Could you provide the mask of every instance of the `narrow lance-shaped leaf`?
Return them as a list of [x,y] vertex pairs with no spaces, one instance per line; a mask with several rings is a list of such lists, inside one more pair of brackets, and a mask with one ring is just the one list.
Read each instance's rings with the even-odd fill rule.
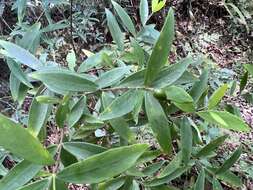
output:
[[216,90],[210,98],[208,104],[208,109],[213,109],[221,100],[225,94],[228,88],[228,86],[229,85],[225,84],[223,85]]
[[31,183],[18,189],[19,190],[45,190],[49,187],[50,183],[50,178],[47,178],[45,179]]
[[107,21],[109,29],[113,39],[116,43],[119,49],[119,50],[123,50],[124,48],[124,36],[120,28],[116,19],[113,15],[110,10],[106,9],[105,9]]
[[[44,127],[50,114],[52,107],[51,105],[47,104],[42,104],[37,101],[36,97],[35,97],[32,102],[29,112],[28,125],[28,130],[35,136],[37,136],[42,128]],[[40,93],[41,92],[37,93],[40,94]]]
[[192,149],[192,129],[190,124],[189,123],[187,118],[185,117],[184,117],[180,124],[181,143],[182,157],[182,164],[183,162],[186,166],[189,162],[191,157]]
[[72,127],[79,121],[83,114],[86,106],[86,97],[84,96],[82,96],[75,104],[71,110],[70,110],[67,120],[67,124],[68,122],[69,127]]
[[42,165],[50,165],[54,163],[53,159],[52,158],[49,154],[47,150],[45,150],[38,140],[31,134],[25,129],[21,126],[15,123],[6,117],[0,114],[0,146],[21,157],[33,163],[39,164]]
[[229,168],[233,166],[238,159],[239,159],[242,152],[242,146],[238,146],[240,147],[236,149],[229,159],[226,160],[219,169],[214,173],[219,174],[226,172]]
[[205,171],[202,167],[202,169],[198,176],[197,180],[195,184],[194,190],[205,190]]
[[60,179],[66,182],[78,183],[79,184],[84,184],[88,183],[89,184],[98,183],[116,176],[125,171],[134,165],[139,157],[143,154],[148,147],[148,145],[144,144],[137,144],[135,145],[129,146],[112,149],[102,153],[92,156],[87,159],[72,165],[62,170],[57,176]]
[[217,148],[224,143],[228,136],[229,135],[226,135],[219,137],[212,141],[206,145],[200,150],[199,150],[195,156],[198,157],[204,157],[208,155]]
[[247,84],[248,78],[248,72],[245,72],[242,78],[241,77],[240,86],[240,93],[244,90]]
[[78,159],[82,160],[94,155],[97,154],[104,152],[108,149],[101,146],[84,142],[66,142],[63,144],[63,148],[67,151],[73,155]]
[[112,1],[113,6],[121,20],[124,25],[130,33],[134,36],[136,35],[136,32],[135,27],[133,23],[133,22],[130,17],[127,13],[119,4],[114,1]]
[[33,55],[28,51],[10,42],[5,41],[1,40],[0,41],[0,46],[2,46],[5,50],[7,52],[6,56],[7,56],[14,59],[14,60],[23,64],[35,70],[39,69],[38,68],[43,66],[43,64]]
[[33,78],[41,81],[51,90],[57,93],[62,92],[66,93],[71,91],[76,92],[94,91],[97,89],[97,85],[89,78],[86,76],[79,74],[63,69],[54,69],[50,68],[52,69],[45,69],[32,73],[31,76]]
[[208,71],[206,68],[206,71],[205,69],[199,78],[199,82],[198,80],[196,83],[195,82],[190,92],[190,94],[193,98],[195,102],[199,102],[198,101],[207,88],[208,78]]
[[202,111],[196,113],[206,121],[211,123],[216,124],[224,128],[242,132],[248,132],[250,129],[248,125],[243,122],[240,118],[228,112],[224,111]]
[[138,94],[138,91],[134,90],[129,90],[119,97],[114,100],[110,105],[106,107],[104,111],[100,114],[99,119],[104,120],[108,120],[120,117],[132,111],[133,110],[136,103],[136,98]]
[[148,21],[149,13],[148,1],[146,0],[141,0],[140,5],[139,11],[140,13],[141,22],[143,26],[145,26],[147,21]]
[[145,108],[149,123],[149,125],[151,128],[158,142],[165,153],[169,153],[171,151],[172,147],[171,137],[171,133],[167,118],[162,107],[158,101],[158,100],[155,99],[152,94],[148,93],[146,93],[145,96]]
[[220,183],[217,179],[213,178],[212,182],[212,186],[213,190],[223,190],[223,189]]
[[168,59],[168,57],[174,38],[174,13],[173,9],[170,9],[164,25],[161,32],[159,37],[155,45],[151,55],[148,62],[147,70],[145,76],[145,85],[149,85],[155,80],[161,69],[166,63]]

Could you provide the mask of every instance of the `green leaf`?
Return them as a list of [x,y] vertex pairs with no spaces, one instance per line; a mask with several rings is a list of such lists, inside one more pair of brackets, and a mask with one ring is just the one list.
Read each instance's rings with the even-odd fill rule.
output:
[[205,190],[205,171],[202,167],[202,169],[198,176],[197,180],[195,184],[194,190]]
[[116,19],[113,15],[110,10],[106,9],[105,9],[107,21],[108,26],[113,39],[116,43],[119,49],[119,50],[123,50],[124,48],[124,36],[120,28]]
[[139,13],[140,15],[142,25],[145,26],[147,21],[148,21],[149,14],[149,10],[148,1],[146,0],[141,0],[140,3]]
[[112,0],[112,2],[113,6],[121,20],[124,25],[130,33],[134,36],[136,35],[136,32],[135,27],[132,20],[131,19],[127,13],[119,4]]
[[123,186],[126,180],[125,177],[119,177],[114,179],[113,179],[103,183],[99,184],[98,189],[99,190],[114,190],[118,189]]
[[224,136],[219,137],[212,141],[206,145],[200,150],[199,150],[195,156],[198,157],[203,157],[207,156],[213,151],[225,142],[225,141],[228,137],[228,135],[224,135]]
[[[28,125],[28,131],[35,136],[37,136],[42,128],[45,126],[52,109],[52,106],[48,104],[42,104],[37,101],[36,97],[35,97],[32,102],[29,112]],[[40,93],[41,92],[37,93],[40,94]]]
[[162,9],[165,5],[166,4],[166,0],[152,0],[152,11],[153,13],[157,12]]
[[113,85],[118,82],[130,71],[130,67],[118,67],[120,68],[116,68],[104,73],[95,81],[96,83],[99,87],[99,88],[103,88]]
[[92,83],[91,79],[86,76],[79,74],[63,69],[56,69],[50,68],[52,69],[45,69],[35,72],[31,73],[32,78],[42,81],[49,89],[57,93],[61,92],[65,92],[65,93],[73,91],[74,92],[81,92],[94,91],[97,89],[97,85],[93,82]]
[[159,169],[160,171],[160,168],[164,165],[164,161],[160,161],[156,163],[154,163],[148,166],[142,170],[143,174],[149,176],[154,175]]
[[0,46],[2,46],[5,50],[6,51],[5,55],[9,57],[14,59],[14,60],[23,64],[35,70],[36,70],[44,65],[33,55],[28,51],[10,42],[5,41],[1,40],[0,41]]
[[116,118],[118,119],[114,119],[110,120],[110,123],[113,128],[120,136],[122,138],[130,143],[134,143],[136,141],[135,139],[135,135],[131,130],[128,123],[122,118]]
[[3,190],[16,190],[31,180],[43,167],[44,166],[36,165],[27,161],[21,161],[21,162],[11,169],[5,177],[0,180],[0,189]]
[[179,177],[184,173],[190,168],[189,166],[186,166],[182,167],[176,168],[176,170],[169,175],[162,178],[157,178],[146,183],[143,185],[151,187],[156,186],[162,185],[171,181]]
[[240,118],[228,112],[224,111],[200,111],[202,112],[197,112],[198,115],[208,122],[219,125],[220,126],[224,128],[242,132],[249,132],[250,130],[249,126],[243,122]]
[[154,98],[152,94],[148,93],[146,93],[145,96],[145,108],[149,123],[149,125],[151,128],[153,132],[153,133],[157,140],[159,144],[165,153],[170,153],[171,149],[172,151],[172,146],[171,133],[168,121],[163,109],[159,102]]
[[208,71],[206,68],[206,71],[205,69],[199,78],[199,82],[198,80],[196,83],[195,82],[190,92],[190,94],[193,98],[195,102],[199,102],[198,101],[201,97],[204,92],[205,92],[207,88],[208,78]]
[[134,73],[124,79],[119,85],[119,87],[129,87],[144,86],[144,77],[146,70],[145,68],[145,70],[141,70]]
[[19,64],[14,61],[10,59],[7,59],[7,63],[9,68],[13,75],[15,75],[15,77],[28,87],[33,88],[32,84],[31,84],[26,75],[22,70]]
[[171,8],[169,12],[159,37],[154,47],[151,55],[148,62],[147,69],[145,76],[145,80],[144,84],[146,85],[150,85],[157,77],[162,67],[167,63],[168,57],[174,38],[174,12],[172,8]]
[[71,50],[67,55],[66,59],[68,64],[68,66],[71,71],[75,71],[75,69],[74,69],[76,65],[76,56],[74,50]]
[[192,129],[190,124],[189,123],[187,118],[185,117],[184,117],[181,122],[180,125],[181,142],[182,160],[182,164],[183,162],[185,166],[186,165],[189,163],[191,157],[192,149],[192,138],[193,140],[192,133]]
[[228,88],[228,86],[229,85],[225,84],[223,85],[216,90],[210,98],[208,104],[208,109],[212,109],[217,106],[217,105],[221,100],[225,94]]
[[245,64],[243,65],[245,69],[246,69],[249,74],[251,74],[252,77],[253,75],[253,65],[251,64]]
[[11,94],[14,100],[15,101],[19,101],[17,102],[21,105],[23,102],[26,96],[27,90],[28,92],[28,87],[22,83],[15,77],[13,73],[11,73],[10,76],[10,86]]
[[57,176],[60,179],[67,182],[78,183],[78,184],[83,183],[87,183],[91,184],[94,183],[98,183],[116,176],[125,171],[134,165],[139,157],[143,154],[148,147],[148,145],[144,144],[137,144],[135,145],[129,146],[112,149],[96,155],[77,163],[70,166],[62,170]]
[[41,96],[36,96],[35,99],[36,99],[38,103],[45,104],[58,104],[60,101],[60,99],[56,97],[52,96],[44,95],[39,95]]
[[129,90],[122,95],[116,98],[110,105],[106,107],[99,117],[100,120],[108,120],[120,117],[132,111],[134,108],[136,104],[136,100],[138,93],[138,91],[136,90]]
[[242,152],[242,146],[239,146],[234,152],[229,159],[226,160],[219,169],[214,173],[219,174],[220,174],[225,172],[233,166],[238,159],[239,159]]
[[223,190],[223,189],[220,183],[217,179],[213,178],[212,183],[213,190]]
[[15,123],[6,117],[0,114],[0,131],[1,129],[0,138],[0,146],[21,157],[33,163],[41,165],[50,165],[54,163],[54,161],[47,151],[43,147],[37,139],[25,129],[21,126]]
[[67,121],[69,127],[72,127],[79,121],[83,114],[86,106],[86,97],[84,96],[82,96],[75,104],[71,110],[70,111],[68,116]]
[[248,72],[245,72],[242,78],[241,77],[240,86],[240,93],[244,90],[247,84],[248,78]]
[[157,88],[163,88],[170,85],[174,83],[178,80],[183,76],[187,68],[190,64],[194,63],[193,59],[189,57],[190,58],[186,58],[180,61],[179,63],[175,64],[172,65],[163,69],[162,70],[156,78],[154,82],[153,82],[151,86]]
[[24,187],[17,189],[20,190],[45,190],[49,187],[50,183],[50,178],[46,178],[48,179],[45,179],[31,183],[25,186],[22,186]]
[[59,105],[55,115],[55,119],[56,123],[59,128],[63,128],[65,124],[65,122],[67,119],[67,117],[70,111],[69,105],[70,97],[69,95],[65,95],[60,105]]
[[27,6],[26,7],[27,1],[28,0],[19,0],[17,1],[18,15],[18,20],[19,24],[21,24],[24,18]]
[[84,142],[66,142],[63,144],[63,148],[70,153],[76,157],[81,160],[84,159],[85,159],[96,154],[102,153],[103,152],[107,150],[107,149],[98,145],[88,143]]
[[240,178],[236,175],[229,171],[224,172],[226,173],[222,173],[215,176],[222,181],[223,181],[233,186],[238,187],[242,187],[242,183]]

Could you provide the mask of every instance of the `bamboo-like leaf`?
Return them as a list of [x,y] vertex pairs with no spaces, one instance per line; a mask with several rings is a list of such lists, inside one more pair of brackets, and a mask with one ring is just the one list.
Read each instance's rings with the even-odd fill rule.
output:
[[113,179],[103,183],[99,184],[98,189],[99,190],[114,190],[118,189],[123,186],[126,180],[126,178],[124,177],[120,177]]
[[41,81],[51,90],[57,93],[62,92],[66,92],[64,93],[71,92],[77,92],[94,91],[97,89],[97,85],[89,78],[86,76],[79,74],[63,69],[54,69],[50,68],[52,69],[45,69],[32,73],[31,76],[33,78]]
[[223,189],[220,183],[217,179],[213,178],[212,183],[213,190],[223,190]]
[[124,36],[120,28],[116,19],[113,15],[110,10],[106,9],[105,9],[107,21],[109,29],[113,39],[116,43],[119,49],[119,50],[123,50],[124,48]]
[[107,149],[101,146],[84,142],[66,142],[63,144],[63,148],[70,153],[76,157],[76,158],[81,160],[86,159],[89,157],[106,151]]
[[18,189],[19,190],[45,190],[49,187],[51,179],[50,181],[50,178],[47,178],[45,179],[31,183]]
[[36,70],[44,65],[33,55],[28,51],[20,47],[15,44],[6,41],[0,40],[0,46],[1,46],[5,49],[6,53],[7,51],[6,56],[12,58],[16,61],[21,63],[35,70]]
[[205,171],[202,167],[202,169],[198,176],[197,180],[195,184],[194,190],[205,190]]
[[195,156],[198,157],[203,157],[207,156],[213,151],[217,148],[224,143],[228,136],[229,135],[225,135],[220,137],[219,137],[212,141],[206,145],[200,150],[199,150]]
[[67,122],[69,127],[72,127],[79,121],[83,114],[86,106],[86,100],[85,96],[82,96],[75,104],[71,110],[70,111],[68,115]]
[[124,25],[130,33],[134,36],[136,35],[136,32],[135,27],[133,23],[133,22],[130,17],[127,13],[119,4],[114,1],[112,1],[113,6],[121,20]]
[[208,76],[208,71],[206,68],[206,71],[205,69],[199,78],[199,82],[198,80],[196,83],[195,82],[190,92],[190,94],[193,98],[195,102],[199,102],[198,101],[207,88]]
[[184,117],[181,122],[180,125],[181,142],[182,160],[182,164],[183,162],[186,166],[189,162],[191,157],[192,149],[192,129],[190,124],[189,123],[187,118],[185,117]]
[[161,32],[159,37],[155,45],[151,55],[148,62],[147,70],[145,76],[145,80],[144,84],[146,85],[150,85],[157,77],[161,69],[167,62],[168,57],[174,38],[174,13],[173,9],[170,9],[164,25]]
[[247,84],[248,78],[248,72],[245,72],[242,78],[241,77],[240,86],[240,93],[244,90]]
[[31,134],[25,129],[21,126],[15,123],[6,117],[0,114],[0,146],[21,157],[33,163],[41,165],[50,165],[54,163],[54,162],[47,150],[45,150],[38,140]]
[[163,109],[159,102],[154,98],[152,94],[148,93],[146,93],[145,96],[145,108],[149,123],[149,125],[151,128],[153,132],[153,133],[157,140],[159,144],[165,153],[170,153],[170,152],[172,148],[171,133],[168,121]]
[[240,147],[236,149],[229,159],[226,160],[219,169],[214,173],[219,174],[226,172],[229,168],[233,166],[235,162],[239,159],[242,152],[242,146],[238,146]]
[[228,112],[224,111],[215,111],[209,110],[211,111],[204,111],[198,112],[196,113],[206,121],[211,123],[216,124],[224,128],[242,132],[248,132],[250,129],[248,125],[243,122],[240,118]]
[[148,21],[149,13],[148,1],[146,0],[141,0],[140,2],[140,6],[139,11],[142,25],[145,26],[147,21]]
[[111,178],[125,171],[134,165],[139,157],[143,154],[148,147],[148,145],[144,144],[138,144],[129,146],[112,149],[107,151],[90,157],[82,161],[72,165],[62,170],[57,176],[60,179],[67,182],[78,183],[78,184],[83,183],[87,183],[91,184],[94,183],[98,183]]
[[208,104],[208,109],[213,109],[221,100],[225,94],[228,88],[228,86],[229,85],[225,84],[223,85],[216,90],[210,98]]
[[66,59],[68,63],[68,66],[71,71],[74,71],[75,70],[76,62],[76,56],[74,50],[71,50],[67,55]]

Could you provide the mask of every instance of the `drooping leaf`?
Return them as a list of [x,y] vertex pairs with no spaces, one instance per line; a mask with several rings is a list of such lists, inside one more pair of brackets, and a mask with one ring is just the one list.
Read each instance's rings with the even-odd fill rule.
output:
[[105,9],[107,21],[109,29],[113,39],[116,43],[119,49],[119,50],[123,50],[124,48],[124,36],[120,28],[116,19],[113,15],[110,10],[106,9]]
[[125,171],[134,165],[139,157],[143,154],[148,147],[146,144],[138,144],[134,145],[123,147],[112,149],[96,155],[90,157],[82,161],[72,165],[62,170],[57,176],[60,179],[67,182],[78,183],[78,184],[83,183],[98,183],[111,178]]
[[216,124],[224,128],[242,132],[248,132],[250,129],[248,125],[243,122],[240,118],[228,112],[224,111],[215,111],[209,110],[211,111],[204,111],[198,112],[196,113],[206,121],[211,123]]
[[145,108],[149,123],[149,125],[151,128],[153,132],[153,133],[157,140],[159,144],[165,153],[170,153],[170,152],[172,148],[171,133],[168,121],[163,109],[159,102],[154,98],[152,94],[148,93],[146,93],[145,96]]
[[185,117],[184,117],[181,122],[180,125],[181,142],[182,160],[182,164],[183,162],[185,166],[186,165],[189,163],[191,157],[192,149],[192,129],[190,124],[189,123],[187,118]]
[[16,61],[21,63],[35,70],[36,70],[44,65],[33,55],[28,51],[18,46],[17,45],[7,41],[0,40],[0,46],[1,46],[5,49],[6,53],[6,56],[12,58]]
[[228,86],[229,85],[225,84],[223,85],[216,90],[210,98],[208,104],[208,109],[213,109],[221,100],[225,94],[228,88]]
[[130,33],[134,36],[136,35],[136,32],[135,27],[133,23],[133,22],[130,17],[127,13],[119,4],[114,1],[112,1],[113,6],[121,20],[124,25]]
[[145,80],[144,84],[146,85],[150,85],[157,77],[162,68],[167,62],[168,57],[174,38],[174,12],[172,8],[171,8],[169,12],[159,37],[155,45],[151,55],[148,62],[147,69],[147,70],[145,74]]
[[101,153],[107,150],[106,148],[93,144],[88,143],[84,142],[66,142],[63,144],[63,148],[79,159],[82,160],[94,155],[97,154]]
[[133,110],[136,103],[136,98],[138,94],[138,91],[136,90],[129,90],[122,95],[115,99],[110,105],[106,107],[99,117],[100,120],[108,120],[120,117],[132,111]]
[[207,156],[213,151],[217,148],[224,143],[228,136],[229,135],[225,135],[220,137],[219,137],[212,141],[206,145],[201,149],[199,150],[195,156],[198,157],[203,157]]
[[140,6],[139,11],[142,25],[145,26],[147,21],[148,21],[149,12],[148,1],[146,0],[141,0],[140,2]]
[[198,176],[197,180],[195,184],[194,190],[205,190],[205,171],[202,167],[202,169]]
[[233,166],[235,162],[239,159],[242,152],[242,148],[240,145],[233,153],[230,158],[225,161],[219,169],[214,173],[219,174],[226,172],[229,168]]
[[50,68],[52,69],[45,69],[35,72],[31,74],[32,78],[42,81],[49,89],[57,93],[62,92],[66,92],[64,93],[71,92],[81,92],[94,91],[97,89],[97,85],[93,82],[92,83],[91,79],[86,76],[79,74],[63,69],[54,69]]
[[38,140],[31,134],[25,129],[21,126],[12,121],[6,117],[0,114],[0,131],[1,129],[0,138],[0,146],[21,157],[33,163],[43,165],[50,165],[54,163],[53,159],[52,158],[49,154],[47,150],[45,150]]

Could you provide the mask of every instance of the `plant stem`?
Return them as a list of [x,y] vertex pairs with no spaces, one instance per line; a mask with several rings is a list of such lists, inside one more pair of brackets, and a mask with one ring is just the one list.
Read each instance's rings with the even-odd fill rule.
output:
[[57,173],[60,163],[60,154],[62,149],[62,145],[64,136],[64,130],[62,127],[60,130],[60,138],[59,143],[57,149],[57,154],[55,166],[54,165],[53,172],[54,174]]

